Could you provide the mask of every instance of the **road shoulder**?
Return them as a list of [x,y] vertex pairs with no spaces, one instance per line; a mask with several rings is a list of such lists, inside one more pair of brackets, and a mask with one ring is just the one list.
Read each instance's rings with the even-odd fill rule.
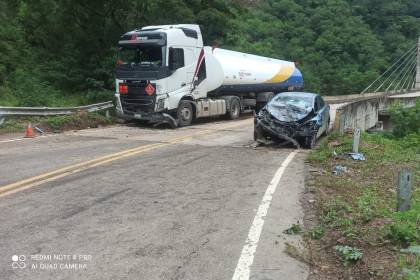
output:
[[299,152],[287,167],[273,196],[272,203],[267,215],[264,226],[251,270],[251,275],[250,279],[257,280],[281,279],[298,280],[306,279],[309,274],[309,269],[308,265],[290,256],[286,251],[288,246],[295,248],[300,251],[304,252],[304,244],[301,235],[290,235],[282,233],[293,224],[302,224],[304,212],[300,202],[300,198],[305,189],[305,167],[304,163],[306,156],[306,152]]

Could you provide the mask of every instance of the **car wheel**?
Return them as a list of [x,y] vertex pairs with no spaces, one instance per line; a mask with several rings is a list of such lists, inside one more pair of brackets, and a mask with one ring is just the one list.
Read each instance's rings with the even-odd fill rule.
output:
[[191,103],[187,101],[181,101],[178,107],[177,114],[178,125],[181,127],[190,125],[192,121],[193,117],[193,111]]
[[254,141],[256,141],[260,139],[263,139],[264,138],[264,134],[262,129],[259,127],[255,127],[254,125]]
[[314,133],[310,136],[308,136],[304,138],[304,148],[308,149],[312,149],[315,148],[316,142],[316,137],[317,133]]
[[235,98],[231,100],[229,113],[228,114],[229,118],[233,120],[233,119],[237,119],[240,115],[241,107],[240,108],[240,103],[239,99]]

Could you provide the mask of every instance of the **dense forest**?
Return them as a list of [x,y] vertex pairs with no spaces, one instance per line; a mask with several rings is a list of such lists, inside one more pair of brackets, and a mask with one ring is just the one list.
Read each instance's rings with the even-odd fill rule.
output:
[[116,43],[124,32],[146,25],[177,23],[200,23],[206,44],[298,62],[306,81],[306,90],[319,92],[325,95],[358,93],[382,72],[398,57],[415,44],[420,33],[420,1],[408,0],[234,0],[227,1],[213,0],[96,0],[89,1],[73,0],[1,0],[0,8],[0,105],[24,106],[47,105],[65,105],[98,101],[112,98]]

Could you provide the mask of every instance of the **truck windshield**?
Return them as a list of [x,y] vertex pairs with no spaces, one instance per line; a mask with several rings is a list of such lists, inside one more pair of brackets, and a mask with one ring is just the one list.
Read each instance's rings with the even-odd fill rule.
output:
[[137,46],[135,47],[129,47],[131,48],[123,47],[119,47],[118,52],[118,57],[117,64],[122,65],[145,66],[145,67],[158,66],[163,66],[163,60],[164,62],[162,51],[162,46]]

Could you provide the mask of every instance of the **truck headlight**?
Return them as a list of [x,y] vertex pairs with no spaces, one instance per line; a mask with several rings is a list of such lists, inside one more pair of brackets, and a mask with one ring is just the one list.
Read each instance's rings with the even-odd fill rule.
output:
[[157,105],[156,107],[156,111],[160,111],[164,110],[164,108],[165,98],[160,98],[162,99],[158,99]]

